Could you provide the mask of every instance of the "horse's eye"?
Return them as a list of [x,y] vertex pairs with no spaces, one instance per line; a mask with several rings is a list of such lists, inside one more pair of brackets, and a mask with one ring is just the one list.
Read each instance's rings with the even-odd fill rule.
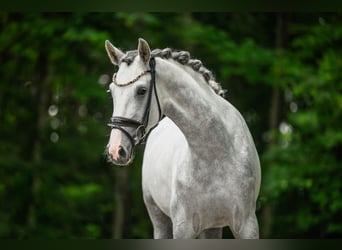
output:
[[138,87],[137,94],[137,95],[141,96],[145,95],[145,94],[147,90],[145,87],[140,87],[139,89]]

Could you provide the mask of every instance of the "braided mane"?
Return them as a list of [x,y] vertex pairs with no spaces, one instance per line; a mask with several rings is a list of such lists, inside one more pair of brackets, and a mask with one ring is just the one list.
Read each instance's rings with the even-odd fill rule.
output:
[[[165,59],[172,59],[178,62],[183,65],[191,67],[194,71],[200,73],[204,78],[206,82],[215,92],[217,94],[223,97],[226,91],[222,89],[222,86],[217,82],[216,82],[214,77],[211,71],[204,67],[201,61],[197,59],[192,59],[189,52],[185,51],[174,51],[168,47],[164,49],[155,49],[151,52],[153,57],[159,57]],[[120,61],[120,63],[124,62],[130,65],[138,54],[137,50],[133,50],[131,51],[127,51],[124,57]]]

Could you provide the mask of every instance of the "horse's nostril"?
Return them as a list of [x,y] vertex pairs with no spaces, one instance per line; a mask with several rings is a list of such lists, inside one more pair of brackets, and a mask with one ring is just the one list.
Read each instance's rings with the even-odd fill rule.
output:
[[126,152],[121,146],[118,152],[118,154],[121,156],[119,157],[125,158],[126,156]]

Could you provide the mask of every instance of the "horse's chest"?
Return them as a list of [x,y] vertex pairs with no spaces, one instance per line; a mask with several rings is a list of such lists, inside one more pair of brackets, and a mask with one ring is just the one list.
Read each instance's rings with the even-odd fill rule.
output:
[[227,192],[226,188],[213,185],[209,185],[207,186],[190,182],[185,183],[183,182],[177,182],[174,187],[174,191],[171,198],[170,208],[172,217],[177,217],[181,213],[180,217],[189,218],[200,218],[200,224],[205,227],[213,226],[218,227],[226,224],[230,217],[231,205],[232,207],[229,191]]

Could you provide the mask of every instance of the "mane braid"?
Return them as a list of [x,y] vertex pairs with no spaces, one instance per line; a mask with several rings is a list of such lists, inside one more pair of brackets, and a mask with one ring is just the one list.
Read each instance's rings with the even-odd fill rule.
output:
[[[192,59],[190,53],[186,51],[174,51],[168,47],[164,49],[155,49],[151,52],[153,57],[159,57],[165,59],[172,59],[183,65],[189,66],[196,72],[200,73],[204,78],[207,84],[213,89],[215,93],[223,97],[224,97],[226,90],[222,89],[222,87],[215,79],[211,71],[204,67],[201,61],[197,59]],[[120,63],[124,62],[130,65],[138,54],[138,50],[132,50],[126,52],[125,56],[120,60]]]

